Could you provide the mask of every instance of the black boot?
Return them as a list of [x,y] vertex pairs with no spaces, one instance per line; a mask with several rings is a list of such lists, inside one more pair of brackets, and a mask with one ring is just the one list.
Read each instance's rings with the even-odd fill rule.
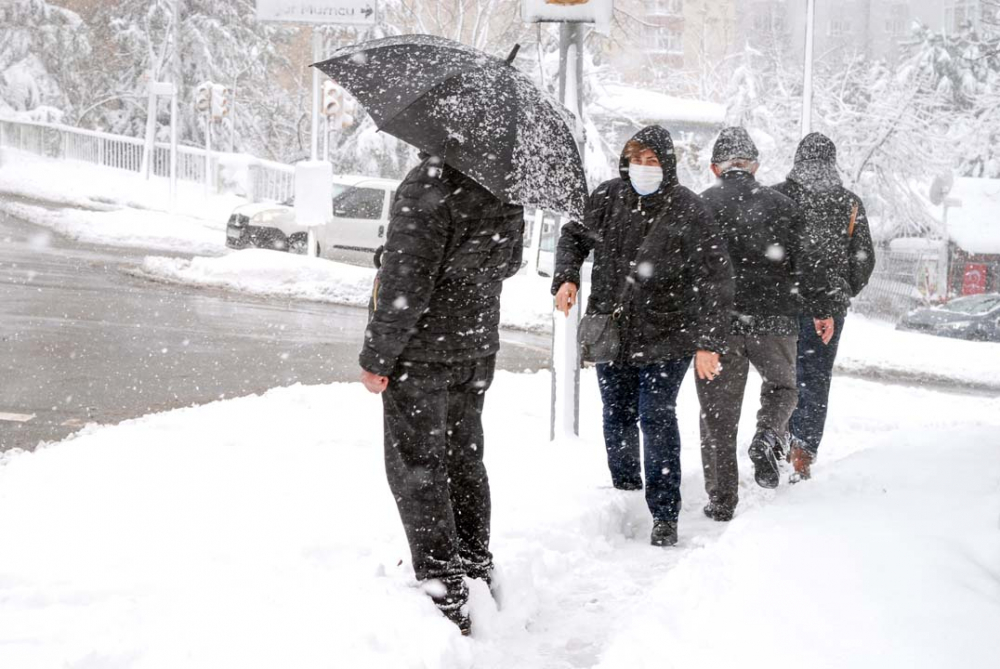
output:
[[770,489],[777,488],[780,480],[780,475],[777,460],[775,456],[775,447],[779,440],[776,434],[770,430],[761,430],[755,436],[749,448],[749,456],[754,467],[754,475],[756,483],[762,487]]
[[651,545],[664,547],[673,546],[677,543],[678,539],[677,525],[676,522],[654,520],[650,541]]
[[712,520],[720,522],[727,522],[733,519],[734,513],[734,507],[716,502],[710,501],[703,509],[705,515]]
[[471,634],[471,621],[467,613],[468,589],[462,576],[438,580],[444,588],[444,593],[439,596],[432,595],[432,599],[442,614],[456,625],[464,637]]

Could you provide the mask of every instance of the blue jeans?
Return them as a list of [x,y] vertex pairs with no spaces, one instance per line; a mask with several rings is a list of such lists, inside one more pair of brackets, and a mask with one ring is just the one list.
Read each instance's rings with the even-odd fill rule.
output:
[[[680,386],[692,359],[686,358],[642,366],[614,363],[597,364],[597,373],[603,404],[604,435],[609,467],[615,488],[638,489],[643,485],[642,468],[644,463],[646,500],[654,520],[676,521],[681,507],[680,437],[676,414],[676,400]],[[640,461],[640,425],[643,437],[643,457]]]
[[800,316],[799,321],[800,329],[798,342],[797,367],[798,404],[790,419],[789,428],[792,435],[802,441],[804,449],[815,456],[823,436],[827,414],[834,364],[845,321],[844,315],[835,317],[835,333],[829,344],[825,345],[816,333],[813,318],[806,316]]

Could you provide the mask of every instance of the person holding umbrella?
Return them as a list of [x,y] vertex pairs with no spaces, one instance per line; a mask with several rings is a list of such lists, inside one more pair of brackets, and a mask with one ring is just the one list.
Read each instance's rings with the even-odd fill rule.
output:
[[[557,308],[567,314],[578,297],[581,264],[593,250],[592,287],[587,308],[587,315],[613,314],[621,344],[612,359],[595,360],[603,405],[604,437],[612,483],[621,490],[642,490],[645,470],[645,496],[653,521],[650,544],[670,547],[678,542],[677,524],[681,503],[680,439],[675,408],[679,388],[693,358],[698,378],[713,379],[719,374],[719,355],[724,353],[734,289],[731,266],[725,243],[706,204],[695,194],[678,183],[673,143],[669,131],[656,125],[642,129],[627,143],[620,160],[620,177],[601,184],[591,195],[583,221],[565,224],[558,242],[553,287]],[[640,455],[640,426],[643,437],[643,459]]]
[[414,572],[441,612],[465,634],[471,632],[466,577],[493,584],[493,560],[490,548],[491,498],[483,457],[485,445],[482,414],[495,367],[502,282],[521,268],[525,204],[565,211],[581,209],[586,190],[582,164],[564,115],[511,65],[514,54],[505,62],[446,39],[422,35],[388,38],[345,48],[318,66],[352,92],[381,128],[423,150],[421,163],[404,178],[394,201],[360,360],[362,384],[383,398],[386,475],[409,543]]

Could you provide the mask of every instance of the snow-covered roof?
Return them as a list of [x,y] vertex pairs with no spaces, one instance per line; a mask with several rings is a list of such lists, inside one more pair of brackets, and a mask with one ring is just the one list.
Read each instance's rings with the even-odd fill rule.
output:
[[[961,200],[961,207],[949,207],[948,212],[947,230],[950,240],[966,252],[978,254],[1000,254],[1000,179],[957,178],[949,197]],[[940,220],[941,214],[941,207],[934,207],[934,213]]]
[[675,122],[717,127],[724,125],[726,111],[723,105],[699,100],[674,97],[646,89],[635,88],[621,85],[604,85],[590,108],[591,113],[604,116],[620,116],[643,122]]

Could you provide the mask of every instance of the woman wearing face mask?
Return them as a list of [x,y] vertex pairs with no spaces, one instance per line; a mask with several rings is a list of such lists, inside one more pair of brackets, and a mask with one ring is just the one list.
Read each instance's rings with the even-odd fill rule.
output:
[[[718,373],[718,355],[723,354],[733,297],[732,271],[725,244],[708,209],[697,195],[677,182],[675,150],[668,130],[653,125],[637,133],[626,145],[620,161],[620,177],[601,184],[590,197],[584,221],[564,225],[558,244],[553,289],[558,309],[567,314],[577,299],[582,263],[592,250],[594,255],[588,314],[619,314],[617,321],[621,342],[616,359],[596,365],[603,404],[604,437],[613,486],[626,490],[642,490],[645,468],[645,495],[653,520],[652,545],[669,546],[677,543],[677,521],[681,505],[680,439],[675,409],[678,390],[693,357],[698,377],[712,380]],[[640,426],[644,453],[640,459]]]

